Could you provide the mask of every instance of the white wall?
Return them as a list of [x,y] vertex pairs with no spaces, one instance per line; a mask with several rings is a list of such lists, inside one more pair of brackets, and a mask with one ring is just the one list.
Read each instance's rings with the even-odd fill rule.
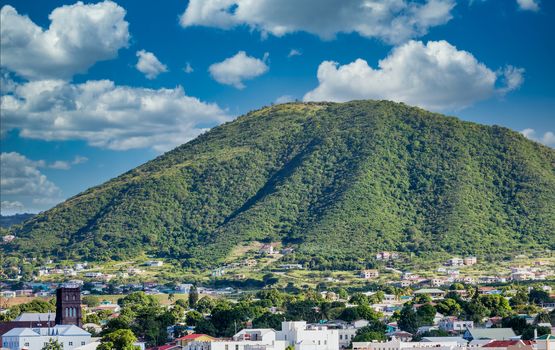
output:
[[83,345],[85,345],[91,342],[91,335],[69,336],[43,336],[37,335],[35,336],[2,336],[3,347],[13,350],[19,350],[24,347],[26,347],[30,350],[41,350],[43,347],[51,338],[58,341],[63,344],[63,350],[72,350]]

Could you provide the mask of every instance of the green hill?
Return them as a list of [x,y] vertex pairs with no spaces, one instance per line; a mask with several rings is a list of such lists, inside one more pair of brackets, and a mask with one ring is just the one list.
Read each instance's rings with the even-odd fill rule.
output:
[[345,103],[291,103],[259,109],[213,129],[190,142],[99,186],[90,189],[12,229],[17,239],[1,248],[5,253],[98,260],[127,258],[143,252],[178,259],[186,266],[209,267],[221,262],[235,246],[251,241],[279,241],[297,248],[290,260],[308,263],[314,267],[346,268],[354,261],[367,261],[376,251],[391,250],[421,255],[442,252],[483,256],[506,256],[518,250],[555,249],[555,150],[533,142],[506,128],[480,125],[387,101],[356,101]]

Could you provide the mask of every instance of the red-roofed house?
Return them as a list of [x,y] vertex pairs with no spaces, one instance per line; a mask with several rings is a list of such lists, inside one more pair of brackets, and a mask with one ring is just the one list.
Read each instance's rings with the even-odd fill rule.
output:
[[496,340],[482,346],[485,348],[488,348],[488,350],[533,350],[533,345],[535,342],[531,340]]
[[184,347],[189,343],[193,341],[202,342],[211,342],[217,339],[215,338],[205,334],[190,334],[176,339],[176,343],[181,346]]

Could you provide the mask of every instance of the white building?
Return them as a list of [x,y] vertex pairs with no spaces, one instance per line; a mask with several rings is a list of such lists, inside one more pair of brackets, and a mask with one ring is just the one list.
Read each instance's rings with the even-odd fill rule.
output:
[[406,350],[410,349],[412,350],[433,348],[433,350],[464,350],[467,348],[461,345],[457,340],[449,341],[432,341],[410,342],[405,342],[398,339],[393,339],[386,342],[379,342],[375,341],[371,342],[353,342],[353,350]]
[[276,332],[272,329],[243,329],[232,337],[230,340],[198,341],[193,341],[189,342],[185,345],[184,350],[285,350],[288,344],[286,341],[276,340]]
[[62,344],[64,350],[73,350],[78,347],[84,346],[91,342],[91,334],[84,330],[74,325],[57,325],[50,328],[15,328],[2,335],[2,346],[7,349],[14,350],[19,350],[23,348],[30,350],[41,350],[50,339],[56,340]]
[[295,350],[337,350],[339,347],[339,343],[338,330],[328,328],[324,326],[314,326],[308,327],[306,321],[286,321],[282,323],[282,330],[277,332],[276,333],[276,340],[285,340],[289,345],[294,346]]
[[472,321],[466,321],[460,320],[455,317],[446,317],[441,320],[440,320],[438,325],[440,329],[448,332],[457,331],[463,331],[463,332],[470,328],[474,328],[474,322]]
[[365,279],[373,279],[379,277],[379,271],[376,269],[366,269],[361,271],[360,276],[361,277]]
[[334,329],[329,329],[324,326],[308,326],[305,321],[298,321],[294,322],[282,322],[282,331],[277,331],[270,329],[244,329],[234,335],[231,340],[197,341],[189,342],[184,348],[184,350],[284,350],[288,346],[293,346],[295,350],[339,350],[339,343],[338,330]]

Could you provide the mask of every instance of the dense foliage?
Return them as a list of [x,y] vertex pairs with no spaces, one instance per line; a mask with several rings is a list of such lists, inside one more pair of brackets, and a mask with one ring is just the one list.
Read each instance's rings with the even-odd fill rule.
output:
[[555,229],[555,150],[525,139],[521,134],[496,126],[482,126],[388,101],[357,101],[346,103],[291,103],[257,110],[218,127],[167,153],[102,185],[90,189],[12,229],[17,239],[0,247],[5,253],[58,258],[123,259],[141,252],[178,259],[186,266],[205,268],[220,263],[236,245],[252,241],[279,241],[298,248],[287,258],[315,269],[353,269],[362,267],[377,250],[392,250],[425,256],[431,253],[472,254],[491,259],[538,247],[555,249],[552,233]]
[[[489,317],[498,316],[504,317],[500,326],[511,327],[517,334],[528,340],[537,331],[540,335],[550,331],[544,324],[555,323],[555,310],[548,313],[539,308],[542,302],[531,297],[542,289],[534,288],[528,293],[524,287],[507,287],[501,295],[479,295],[474,287],[467,286],[467,291],[471,297],[463,300],[457,293],[450,294],[443,299],[432,302],[428,297],[418,297],[408,302],[390,318],[373,310],[371,303],[379,302],[385,293],[379,291],[369,297],[356,293],[349,298],[337,300],[331,300],[314,290],[309,288],[293,293],[287,293],[277,289],[263,289],[254,294],[244,294],[241,299],[232,301],[224,298],[202,297],[196,302],[194,308],[189,308],[188,301],[184,299],[177,300],[167,307],[162,306],[154,297],[141,292],[135,292],[119,300],[122,309],[118,318],[110,318],[103,330],[103,341],[108,343],[123,330],[131,331],[138,339],[146,341],[149,346],[163,344],[167,336],[167,327],[174,324],[181,325],[173,328],[175,338],[186,334],[186,326],[194,326],[196,333],[203,333],[218,337],[231,337],[244,327],[281,329],[281,323],[285,320],[304,320],[310,323],[325,324],[331,320],[343,320],[348,322],[364,319],[369,324],[359,329],[353,341],[386,340],[387,323],[396,321],[400,329],[415,334],[415,339],[427,336],[447,336],[446,331],[432,330],[416,335],[420,327],[433,325],[436,313],[445,310],[450,310],[463,320],[474,320],[477,326],[482,326]],[[537,317],[531,324],[523,316],[524,309]],[[513,300],[516,294],[525,294],[526,298],[510,305],[507,299]],[[398,290],[399,295],[411,295],[411,290]],[[86,320],[90,320],[95,313],[89,313]],[[96,312],[99,318],[106,319],[100,312]],[[554,302],[551,298],[546,302]]]

